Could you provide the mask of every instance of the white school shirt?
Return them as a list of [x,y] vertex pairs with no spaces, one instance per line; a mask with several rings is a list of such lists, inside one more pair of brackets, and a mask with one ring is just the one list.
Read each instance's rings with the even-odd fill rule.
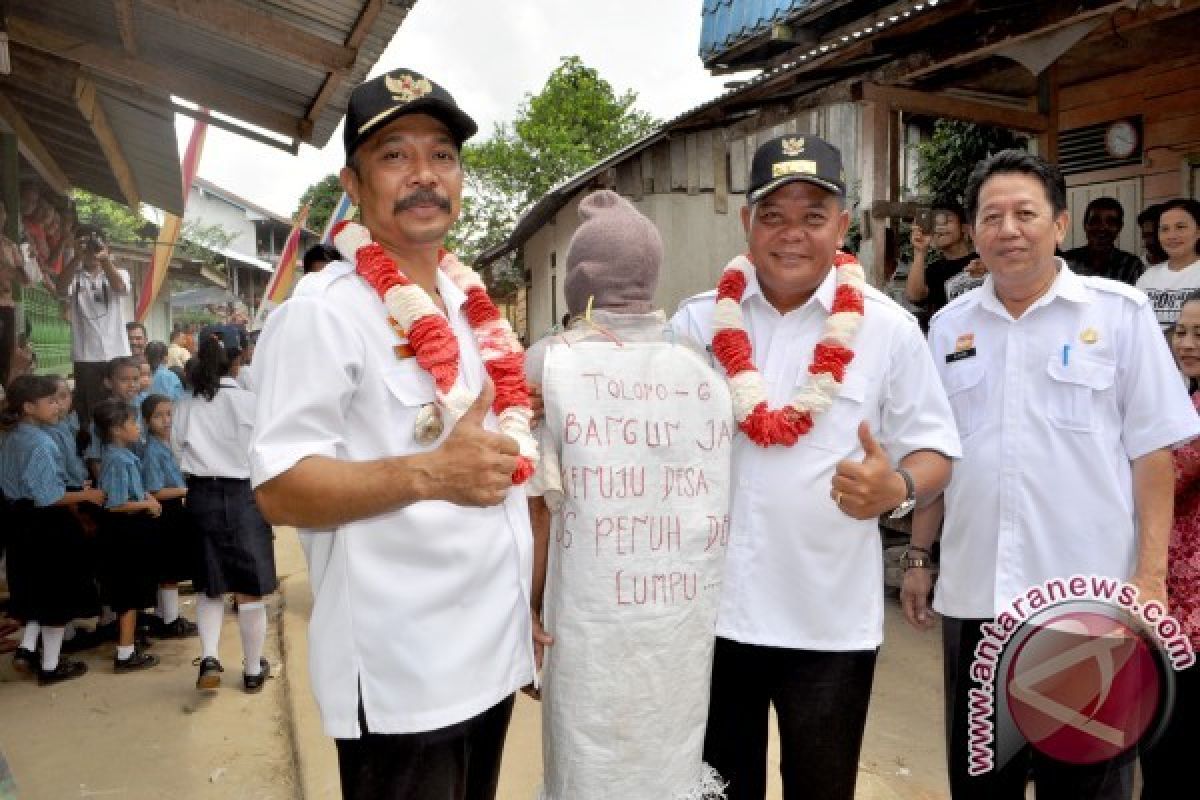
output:
[[[327,735],[357,739],[359,690],[369,731],[388,734],[435,730],[468,719],[495,705],[534,678],[529,596],[532,566],[532,538],[524,488],[514,487],[499,506],[468,508],[441,501],[424,501],[307,537],[314,604],[309,630],[311,679]],[[433,379],[411,358],[399,359],[392,347],[402,341],[387,323],[387,311],[372,289],[343,261],[307,278],[306,294],[292,297],[269,316],[255,354],[259,419],[251,451],[255,486],[282,474],[305,457],[317,455],[348,461],[368,461],[430,450],[412,439],[419,407],[433,400]],[[482,390],[485,373],[474,338],[461,309],[466,296],[439,271],[437,279],[461,353],[460,383],[473,393]],[[488,413],[486,427],[496,430],[494,414]]]
[[978,289],[945,306],[933,319],[928,341],[953,409],[964,449],[945,494],[946,509],[934,609],[955,618],[992,618],[1028,589],[1049,580],[1092,574],[1124,580],[1136,565],[1137,537],[1131,461],[1200,434],[1200,425],[1145,295],[1121,282],[1075,274],[1059,259],[1059,274],[1049,291],[1014,321],[995,294],[991,277]]
[[[864,319],[854,342],[855,357],[848,369],[840,394],[827,412],[816,416],[814,427],[792,447],[758,447],[739,431],[734,440],[730,537],[716,635],[745,643],[799,649],[842,651],[875,649],[883,639],[883,594],[882,543],[876,519],[856,520],[839,510],[829,495],[837,462],[864,458],[857,431],[863,419],[895,463],[916,450],[933,450],[955,459],[960,452],[952,416],[915,318],[877,290],[866,287]],[[766,299],[751,275],[741,304],[757,367],[765,379],[770,407],[786,404],[807,381],[813,352],[833,305],[836,277],[833,269],[806,304],[782,316]],[[677,332],[711,344],[715,291],[686,300],[672,320]]]
[[172,450],[178,454],[181,471],[186,475],[243,479],[250,479],[249,445],[255,422],[255,402],[253,394],[241,388],[232,377],[223,377],[220,381],[220,388],[211,401],[187,389],[177,402],[173,413],[172,434]]
[[126,318],[123,302],[130,293],[130,276],[128,270],[117,268],[116,272],[125,284],[125,291],[118,293],[111,285],[103,268],[95,277],[81,268],[68,285],[66,302],[72,334],[72,359],[76,362],[104,362],[119,357],[126,357],[131,354],[126,329]]

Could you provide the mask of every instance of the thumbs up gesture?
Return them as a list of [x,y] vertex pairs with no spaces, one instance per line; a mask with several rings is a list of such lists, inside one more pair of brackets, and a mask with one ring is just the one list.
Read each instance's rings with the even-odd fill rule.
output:
[[861,462],[847,459],[837,463],[831,485],[831,498],[846,515],[863,520],[874,518],[899,506],[907,497],[907,488],[903,477],[893,468],[889,457],[882,447],[873,437],[868,423],[864,420],[859,426],[858,435],[865,455]]
[[516,468],[519,451],[517,443],[509,436],[484,429],[483,423],[494,398],[494,386],[489,378],[481,393],[468,411],[458,421],[441,446],[432,452],[431,477],[437,498],[460,505],[485,507],[500,504],[512,485],[512,474]]

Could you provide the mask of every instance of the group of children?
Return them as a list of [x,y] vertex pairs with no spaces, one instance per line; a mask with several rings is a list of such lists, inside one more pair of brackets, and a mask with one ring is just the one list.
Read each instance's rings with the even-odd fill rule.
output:
[[[245,351],[244,332],[220,328],[201,339],[196,358],[187,366],[188,387],[164,365],[166,346],[154,341],[147,346],[145,367],[130,357],[111,360],[107,374],[108,398],[91,410],[91,424],[82,436],[65,379],[25,374],[10,383],[0,421],[0,502],[4,519],[10,615],[25,624],[22,640],[13,657],[14,667],[46,686],[83,676],[87,665],[63,655],[115,640],[114,672],[123,673],[155,667],[159,658],[145,651],[153,638],[201,637],[197,688],[212,689],[220,684],[219,641],[227,594],[236,594],[245,662],[243,685],[248,692],[260,691],[271,669],[262,654],[267,624],[262,597],[276,588],[271,530],[255,505],[249,482],[248,444],[254,421],[254,397],[234,381]],[[197,625],[179,614],[179,582],[191,580],[197,594]],[[75,621],[98,618],[93,630],[75,629]]]

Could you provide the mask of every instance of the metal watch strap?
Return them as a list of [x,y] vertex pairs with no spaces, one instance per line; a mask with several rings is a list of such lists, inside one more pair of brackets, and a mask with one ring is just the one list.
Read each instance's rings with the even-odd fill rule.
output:
[[893,510],[889,516],[893,519],[902,517],[909,512],[915,507],[916,493],[915,482],[908,470],[902,467],[897,467],[896,470],[901,476],[905,483],[906,489],[906,496],[903,502]]

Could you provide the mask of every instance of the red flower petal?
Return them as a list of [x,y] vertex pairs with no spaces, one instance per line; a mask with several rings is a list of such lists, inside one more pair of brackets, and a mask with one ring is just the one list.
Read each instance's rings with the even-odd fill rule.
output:
[[745,330],[721,329],[714,335],[712,343],[712,352],[725,369],[728,376],[732,377],[744,371],[755,369],[752,358],[752,348],[748,335]]
[[821,342],[815,347],[813,363],[809,367],[810,374],[830,373],[839,384],[843,381],[846,367],[853,359],[855,355],[853,351],[840,345]]
[[467,299],[464,309],[468,321],[472,328],[477,328],[487,323],[500,319],[501,314],[486,292],[482,287],[473,287],[467,290]]
[[413,322],[408,331],[408,339],[413,348],[418,364],[432,376],[438,390],[443,393],[448,392],[453,386],[458,376],[459,354],[458,343],[445,317],[440,314],[427,314]]
[[740,302],[747,283],[744,273],[738,269],[726,269],[723,273],[717,286],[718,300],[728,298]]
[[864,298],[862,293],[854,287],[847,285],[841,285],[836,288],[832,311],[834,313],[847,312],[864,313]]

